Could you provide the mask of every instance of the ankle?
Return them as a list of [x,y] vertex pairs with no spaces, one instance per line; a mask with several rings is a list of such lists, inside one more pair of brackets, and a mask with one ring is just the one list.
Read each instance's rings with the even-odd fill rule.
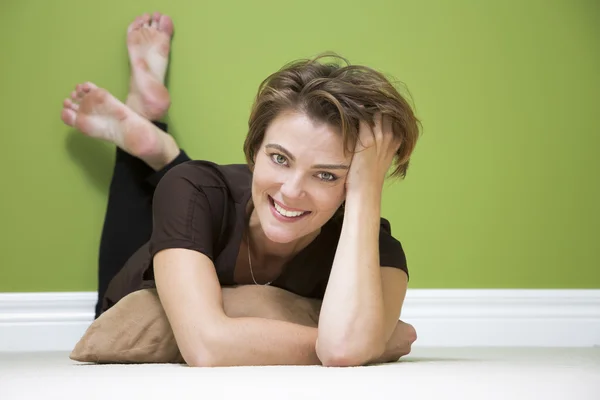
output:
[[142,106],[138,96],[134,96],[136,95],[130,91],[127,96],[125,103],[126,106],[139,115],[143,116],[144,118]]
[[158,132],[158,136],[162,143],[160,147],[160,151],[138,156],[138,157],[156,171],[161,170],[177,158],[181,151],[173,137],[161,131],[157,127]]
[[166,116],[171,104],[170,94],[164,84],[152,76],[148,73],[142,74],[138,73],[137,75],[132,74],[131,79],[129,92],[127,96],[126,105],[141,116],[149,120],[154,121],[161,120]]
[[130,92],[127,96],[125,104],[127,106],[137,114],[150,121],[160,121],[165,117],[170,106],[170,99],[167,92],[167,97],[156,101],[147,99],[144,101],[138,93]]
[[163,133],[165,142],[165,150],[163,154],[164,165],[161,168],[161,169],[172,162],[178,157],[181,151],[180,147],[172,136],[165,133]]

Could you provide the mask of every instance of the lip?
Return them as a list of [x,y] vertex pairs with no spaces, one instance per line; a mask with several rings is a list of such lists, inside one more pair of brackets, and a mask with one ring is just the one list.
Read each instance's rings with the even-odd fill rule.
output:
[[292,208],[284,205],[276,200],[270,196],[268,196],[270,200],[271,200],[279,205],[279,206],[288,211],[297,212],[305,212],[306,210]]
[[[275,202],[279,205],[281,205],[281,203],[277,202],[270,196],[268,196],[269,203],[269,207],[274,217],[278,220],[282,222],[295,222],[305,218],[307,216],[312,212],[306,212],[302,215],[298,217],[287,217],[280,214],[279,213],[275,208],[273,203]],[[287,210],[294,211],[302,211],[304,210],[292,209],[291,209],[281,206]]]

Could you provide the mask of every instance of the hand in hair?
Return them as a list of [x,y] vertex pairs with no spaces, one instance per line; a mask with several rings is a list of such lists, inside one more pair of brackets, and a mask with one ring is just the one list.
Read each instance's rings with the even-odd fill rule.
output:
[[392,123],[390,118],[379,113],[374,116],[373,122],[373,126],[366,121],[360,121],[359,135],[359,139],[356,144],[355,151],[348,174],[346,181],[346,187],[347,195],[365,191],[380,194],[388,171],[395,155],[399,148],[401,143],[392,133]]

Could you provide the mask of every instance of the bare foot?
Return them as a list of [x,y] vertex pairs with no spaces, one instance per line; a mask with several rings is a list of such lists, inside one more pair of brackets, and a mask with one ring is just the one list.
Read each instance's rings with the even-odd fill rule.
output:
[[154,169],[159,170],[175,158],[179,153],[179,149],[173,138],[160,130],[154,125],[137,114],[110,94],[104,89],[100,88],[89,82],[77,86],[75,91],[71,92],[71,97],[64,100],[61,116],[64,123],[78,129],[87,136],[104,140],[113,143],[128,153],[141,159]]
[[164,84],[164,80],[167,69],[171,38],[173,33],[173,23],[170,17],[156,12],[151,15],[147,14],[138,17],[129,25],[127,33],[127,42],[131,67],[130,88],[126,103],[130,108],[149,120],[160,120],[166,113],[170,105],[170,97],[167,89]]

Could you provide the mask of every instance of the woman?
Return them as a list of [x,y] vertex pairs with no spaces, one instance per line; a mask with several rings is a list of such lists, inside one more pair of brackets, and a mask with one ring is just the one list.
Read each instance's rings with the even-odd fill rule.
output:
[[[80,84],[63,105],[62,120],[87,135],[114,143],[118,147],[100,248],[98,316],[130,292],[143,288],[156,287],[183,358],[191,366],[267,365],[278,364],[320,364],[328,366],[347,366],[394,360],[407,353],[416,337],[413,327],[398,320],[407,288],[408,272],[401,244],[391,236],[390,222],[380,217],[381,194],[386,172],[395,160],[394,176],[404,176],[418,136],[417,120],[408,104],[382,75],[366,67],[323,64],[320,59],[292,63],[263,81],[249,119],[249,131],[244,144],[247,165],[217,165],[207,161],[191,160],[159,122],[171,104],[164,83],[173,25],[169,17],[156,13],[138,17],[128,28],[128,45],[132,74],[126,105],[91,83]],[[300,300],[322,299],[318,327],[303,326],[286,321],[256,317],[230,318],[223,310],[222,286],[270,285],[292,293]]]

